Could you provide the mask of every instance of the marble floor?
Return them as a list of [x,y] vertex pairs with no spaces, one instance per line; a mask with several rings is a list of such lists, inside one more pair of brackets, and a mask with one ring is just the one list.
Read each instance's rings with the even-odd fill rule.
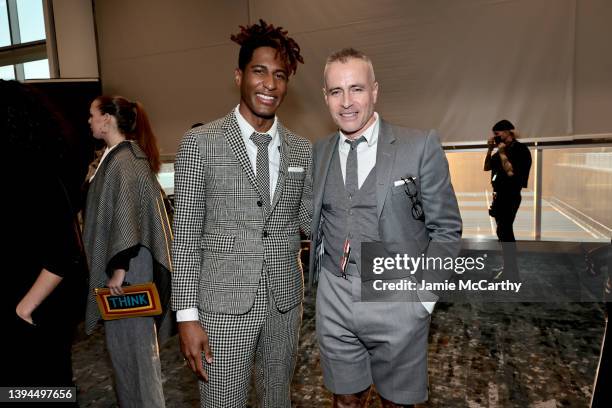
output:
[[[606,268],[594,270],[585,269],[585,246],[565,243],[520,243],[519,247],[524,249],[517,257],[523,283],[535,295],[509,303],[503,296],[504,304],[478,293],[454,299],[453,303],[438,303],[432,317],[429,336],[429,377],[430,399],[418,407],[467,408],[527,407],[544,408],[589,406],[605,325],[603,297],[603,281],[607,275]],[[102,325],[91,337],[80,334],[73,348],[73,366],[80,407],[116,407],[110,363],[105,350]],[[297,407],[331,407],[331,395],[323,386],[315,329],[314,304],[315,292],[306,292],[297,366],[292,385],[292,406]],[[160,351],[167,407],[199,407],[199,394],[196,378],[187,367],[180,353],[177,336],[165,342]],[[463,255],[486,254],[489,267],[500,263],[501,257],[496,242],[464,242]],[[461,278],[486,279],[491,276],[491,269],[487,269]],[[380,402],[374,393],[369,406],[380,407]],[[256,396],[251,391],[249,406],[256,406]]]
[[[604,326],[604,313],[601,303],[566,303],[562,304],[540,303],[473,303],[451,304],[437,304],[432,320],[429,344],[429,366],[430,400],[420,407],[588,407]],[[74,372],[79,389],[78,396],[81,407],[115,407],[116,403],[113,391],[110,364],[103,345],[103,333],[100,329],[92,336],[79,338],[74,347]],[[293,403],[295,407],[330,407],[330,393],[323,387],[315,334],[313,296],[307,296],[302,327],[298,363],[292,386]],[[165,396],[168,407],[199,407],[196,381],[179,354],[178,339],[174,336],[161,349]],[[372,408],[381,406],[375,395],[371,401]],[[255,406],[255,395],[251,394],[251,406]]]

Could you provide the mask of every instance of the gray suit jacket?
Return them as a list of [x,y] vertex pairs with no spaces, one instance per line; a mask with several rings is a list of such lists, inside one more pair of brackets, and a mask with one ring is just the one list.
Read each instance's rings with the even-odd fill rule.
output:
[[233,110],[225,117],[187,132],[178,151],[175,164],[175,193],[174,238],[172,252],[174,271],[172,277],[172,309],[177,310],[199,307],[201,311],[235,314],[245,313],[252,307],[264,264],[278,310],[287,311],[303,300],[303,276],[298,257],[300,246],[300,230],[309,235],[312,207],[311,147],[306,139],[296,136],[279,123],[278,128],[281,140],[281,159],[279,175],[270,213],[266,214],[264,206],[258,206],[261,196]]
[[[377,207],[379,235],[386,251],[392,253],[414,252],[414,245],[418,246],[419,256],[421,251],[428,256],[456,256],[460,246],[462,223],[455,194],[451,184],[447,161],[435,131],[423,131],[395,126],[381,119],[377,149],[376,172]],[[321,212],[325,184],[333,153],[340,135],[336,132],[329,137],[316,143],[313,149],[313,161],[314,207],[312,225],[312,238],[313,242],[310,259],[309,284],[317,281],[319,268],[318,257],[322,238],[320,225],[322,221]],[[415,176],[425,216],[424,222],[414,219],[411,212],[412,204],[402,185],[394,187],[394,182],[406,176]],[[428,271],[427,282],[439,282],[448,278],[450,271]]]

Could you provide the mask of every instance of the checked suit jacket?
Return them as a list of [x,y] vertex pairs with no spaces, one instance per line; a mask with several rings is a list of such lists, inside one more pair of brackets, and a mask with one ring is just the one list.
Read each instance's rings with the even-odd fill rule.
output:
[[235,314],[243,314],[251,309],[264,267],[278,309],[283,313],[303,301],[303,275],[299,260],[300,230],[309,235],[312,211],[311,147],[309,141],[292,133],[279,122],[278,129],[280,140],[280,165],[278,181],[269,212],[260,205],[262,198],[233,110],[225,117],[188,131],[181,142],[175,164],[175,199],[172,289],[171,305],[174,310],[197,308],[205,312]]

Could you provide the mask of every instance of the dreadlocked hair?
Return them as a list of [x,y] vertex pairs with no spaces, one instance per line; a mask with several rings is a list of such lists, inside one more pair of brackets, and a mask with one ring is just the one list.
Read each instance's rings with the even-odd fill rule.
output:
[[230,39],[241,46],[239,54],[238,66],[242,71],[251,60],[253,53],[257,48],[264,47],[270,47],[274,49],[278,52],[280,58],[286,66],[289,74],[296,74],[298,62],[303,64],[304,60],[300,53],[300,47],[295,40],[287,36],[288,32],[281,27],[275,27],[271,24],[267,24],[264,20],[260,19],[258,24],[244,26],[240,26],[240,32],[231,36]]

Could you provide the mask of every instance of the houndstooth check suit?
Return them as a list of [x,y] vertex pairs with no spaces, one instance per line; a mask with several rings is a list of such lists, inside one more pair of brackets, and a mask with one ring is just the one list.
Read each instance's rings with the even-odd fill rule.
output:
[[[291,374],[294,368],[303,293],[303,276],[298,257],[300,246],[300,229],[309,236],[312,210],[311,146],[307,140],[297,136],[278,123],[281,159],[278,180],[269,213],[265,207],[233,110],[225,117],[187,132],[178,151],[175,166],[175,200],[173,256],[172,309],[178,310],[198,307],[201,325],[208,331],[215,361],[212,366],[203,361],[211,379],[209,383],[201,383],[202,404],[207,406],[245,406],[250,374],[249,361],[255,359],[260,366],[255,370],[258,377],[271,375],[280,371]],[[286,326],[276,338],[277,345],[253,345],[261,334],[278,328],[270,325]],[[265,350],[286,348],[290,355],[282,361],[261,363],[267,358]],[[249,370],[245,381],[245,373],[218,371],[218,367],[225,364],[233,367],[232,371]],[[276,402],[269,396],[265,405],[284,406],[288,401]],[[238,389],[244,397],[229,399],[228,395]],[[290,313],[296,314],[299,308],[299,319],[285,320]],[[288,384],[282,384],[288,396]],[[245,363],[243,353],[250,355]]]

